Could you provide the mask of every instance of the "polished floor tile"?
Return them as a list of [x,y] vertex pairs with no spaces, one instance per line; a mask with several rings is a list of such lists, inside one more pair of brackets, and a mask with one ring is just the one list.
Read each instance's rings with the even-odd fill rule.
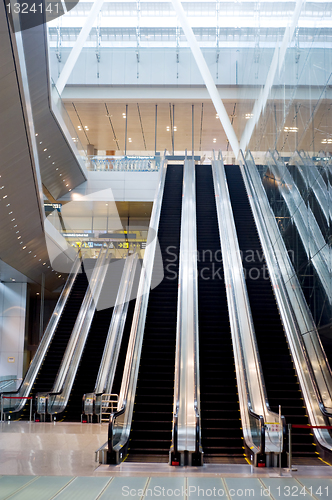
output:
[[320,486],[325,488],[322,494],[327,492],[332,499],[332,468],[325,465],[311,467],[299,465],[296,471],[290,472],[284,469],[280,471],[274,468],[256,469],[249,465],[223,464],[208,464],[201,467],[172,467],[164,463],[153,464],[129,463],[124,462],[118,465],[100,465],[95,462],[95,451],[107,441],[108,424],[52,423],[34,423],[14,421],[0,424],[0,482],[0,500],[8,497],[27,500],[24,494],[31,494],[33,499],[41,498],[72,499],[96,498],[104,500],[111,498],[110,494],[115,498],[141,498],[146,489],[157,498],[159,489],[173,484],[175,490],[182,495],[182,490],[191,487],[192,498],[198,495],[198,487],[214,488],[220,485],[226,496],[238,481],[251,481],[253,494],[264,491],[268,492],[268,488],[285,486],[286,490],[274,490],[286,492],[288,486],[294,490],[300,486],[308,499],[318,491]]

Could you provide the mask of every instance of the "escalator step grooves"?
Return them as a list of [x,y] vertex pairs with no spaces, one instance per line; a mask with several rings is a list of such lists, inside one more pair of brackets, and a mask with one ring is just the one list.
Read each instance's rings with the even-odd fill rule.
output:
[[243,443],[233,353],[222,262],[221,261],[221,249],[212,174],[211,166],[199,165],[196,168],[196,199],[198,270],[198,297],[200,373],[202,448],[203,447],[205,461],[222,462],[225,457],[230,457],[238,463],[246,463],[243,454]]
[[[305,424],[309,423],[297,378],[279,314],[264,256],[239,166],[225,166],[227,180],[242,258],[247,287],[262,368],[269,402],[272,410],[278,413],[278,406],[281,405],[282,413],[286,419],[286,423]],[[297,457],[316,457],[315,448],[309,429],[293,429],[293,448],[294,464]]]
[[[158,237],[163,263],[164,277],[161,283],[150,291],[137,386],[127,461],[150,461],[155,462],[162,461],[167,462],[172,436],[173,402],[177,306],[178,275],[183,173],[183,166],[169,165],[167,170],[158,233]],[[162,275],[162,267],[158,262],[156,253],[153,270],[153,281]]]

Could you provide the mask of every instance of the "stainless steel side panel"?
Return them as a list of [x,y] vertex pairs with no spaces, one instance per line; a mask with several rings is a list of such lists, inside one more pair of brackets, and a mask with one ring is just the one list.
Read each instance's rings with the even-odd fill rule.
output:
[[[332,380],[331,372],[319,339],[317,330],[307,305],[276,222],[275,217],[270,206],[258,172],[250,153],[248,153],[246,159],[242,158],[240,162],[242,174],[245,183],[267,264],[279,310],[301,387],[311,424],[317,426],[326,426],[326,421],[321,410],[322,406],[331,411]],[[315,436],[322,446],[332,451],[332,439],[326,429],[313,429]]]
[[176,345],[175,382],[174,399],[174,414],[177,419],[177,451],[183,451],[196,452],[196,424],[200,414],[199,375],[199,353],[198,320],[197,268],[196,206],[195,163],[186,159],[184,165],[182,209],[181,222],[180,250],[178,292],[177,324]]
[[51,392],[48,397],[48,414],[54,414],[61,413],[66,407],[78,368],[91,325],[100,293],[107,270],[107,259],[109,248],[105,249],[101,249],[94,269],[80,310],[64,355],[60,367],[59,371]]
[[[213,176],[223,263],[232,339],[242,424],[244,438],[248,447],[255,453],[259,452],[260,444],[257,438],[257,425],[250,416],[249,409],[258,415],[262,415],[266,423],[279,423],[279,416],[270,410],[267,398],[251,312],[244,275],[241,257],[224,167],[222,159],[212,161]],[[266,453],[272,452],[279,453],[282,449],[282,429],[276,432],[266,429],[265,448]]]

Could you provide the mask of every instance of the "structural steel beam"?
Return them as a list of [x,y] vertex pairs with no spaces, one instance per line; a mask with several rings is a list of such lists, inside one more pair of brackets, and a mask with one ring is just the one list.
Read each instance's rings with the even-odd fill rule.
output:
[[61,95],[75,65],[95,21],[102,7],[104,0],[95,0],[95,1],[88,15],[85,23],[72,49],[57,81],[56,86],[59,93]]
[[239,152],[239,142],[229,118],[228,114],[222,101],[219,94],[210,71],[199,46],[192,29],[188,21],[180,0],[171,0],[178,17],[180,23],[185,34],[193,55],[197,64],[199,70],[203,79],[220,120],[235,156],[237,157]]

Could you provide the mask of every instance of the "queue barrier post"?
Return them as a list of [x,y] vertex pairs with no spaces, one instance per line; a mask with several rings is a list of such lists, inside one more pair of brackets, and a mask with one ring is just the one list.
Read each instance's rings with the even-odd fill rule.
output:
[[289,448],[288,465],[290,471],[292,468],[292,424],[288,424],[288,432]]

